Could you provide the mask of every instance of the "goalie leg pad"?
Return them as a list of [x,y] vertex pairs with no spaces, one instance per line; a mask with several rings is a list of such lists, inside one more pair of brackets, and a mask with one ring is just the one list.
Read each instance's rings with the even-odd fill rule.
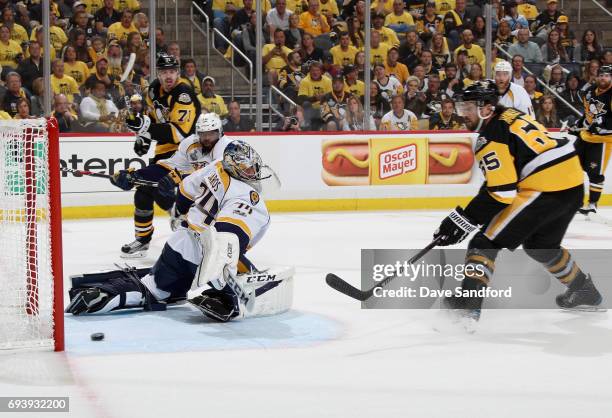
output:
[[[89,280],[86,284],[81,279],[79,286],[69,289],[70,302],[65,311],[76,315],[83,313],[107,313],[114,310],[134,308],[143,306],[151,310],[151,306],[156,300],[142,283],[135,269],[127,268],[105,273],[99,276],[101,280],[97,282]],[[97,274],[92,274],[89,276],[94,276]]]
[[238,262],[240,254],[240,246],[238,237],[235,234],[227,232],[217,232],[214,226],[211,226],[200,234],[200,240],[202,248],[202,260],[197,275],[196,287],[201,287],[209,283],[218,290],[222,290],[227,284],[223,276],[223,272],[226,267],[232,275],[236,275],[238,268]]
[[293,277],[296,270],[292,267],[275,267],[264,271],[258,272],[257,271],[246,274],[238,274],[237,280],[243,287],[246,292],[255,291],[255,302],[252,311],[243,310],[243,318],[267,316],[280,314],[291,309],[293,298]]

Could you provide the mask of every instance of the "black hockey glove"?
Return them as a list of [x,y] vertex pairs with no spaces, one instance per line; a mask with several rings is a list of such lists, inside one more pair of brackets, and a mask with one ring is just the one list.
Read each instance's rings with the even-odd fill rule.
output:
[[139,135],[136,139],[134,145],[134,149],[135,153],[139,156],[142,156],[148,153],[149,150],[151,145],[151,140],[149,136]]
[[134,186],[135,181],[139,179],[140,177],[133,168],[126,170],[121,170],[113,175],[110,179],[110,182],[114,185],[126,191],[131,190]]
[[127,117],[125,121],[127,128],[136,134],[141,135],[145,133],[149,130],[151,124],[151,120],[148,116],[141,113],[134,113],[130,112]]
[[462,208],[458,206],[455,210],[450,213],[442,222],[434,234],[434,239],[441,238],[438,242],[438,246],[447,246],[456,244],[462,242],[470,233],[474,231],[477,227],[467,216]]
[[174,200],[176,196],[176,186],[181,182],[181,178],[180,173],[176,170],[172,170],[165,176],[161,178],[158,182],[158,194],[162,197]]

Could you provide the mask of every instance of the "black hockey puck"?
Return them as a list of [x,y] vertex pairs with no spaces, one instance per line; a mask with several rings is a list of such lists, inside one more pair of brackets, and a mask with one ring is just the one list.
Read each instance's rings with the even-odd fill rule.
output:
[[100,341],[104,340],[104,333],[92,333],[90,337],[92,341]]

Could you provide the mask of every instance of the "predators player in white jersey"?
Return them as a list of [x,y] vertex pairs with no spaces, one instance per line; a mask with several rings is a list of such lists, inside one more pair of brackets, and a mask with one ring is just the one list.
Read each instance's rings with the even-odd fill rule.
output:
[[580,161],[570,140],[552,138],[541,124],[518,110],[497,106],[498,94],[492,81],[474,83],[455,97],[458,115],[463,117],[469,130],[478,132],[479,136],[475,146],[475,155],[486,179],[478,193],[465,208],[457,207],[442,223],[434,235],[438,245],[445,246],[462,242],[471,232],[477,231],[469,243],[466,258],[466,278],[462,281],[462,294],[445,299],[447,306],[458,310],[469,319],[478,320],[485,291],[493,277],[497,253],[504,248],[515,250],[520,244],[529,256],[540,263],[568,289],[555,299],[559,307],[567,309],[595,309],[603,301],[589,274],[583,272],[567,250],[560,246],[568,226],[583,201],[583,174]]
[[[209,317],[223,322],[245,314],[242,303],[249,299],[236,281],[237,274],[257,271],[244,255],[248,249],[256,245],[268,229],[270,218],[265,202],[259,195],[260,182],[265,179],[263,173],[264,166],[258,153],[245,142],[237,140],[227,145],[222,158],[194,172],[182,181],[176,203],[177,210],[184,218],[182,226],[173,233],[166,243],[159,258],[149,273],[140,279],[127,271],[116,270],[115,277],[96,283],[88,283],[73,287],[70,291],[71,301],[66,311],[73,314],[92,313],[104,313],[121,309],[140,307],[147,309],[158,309],[166,303],[185,299],[189,290],[195,287],[197,295],[189,301]],[[259,298],[266,292],[282,290],[282,282],[269,282],[252,297]]]
[[391,103],[392,110],[385,114],[381,120],[380,130],[391,131],[403,131],[418,130],[418,119],[414,113],[404,108],[404,97],[400,95],[397,95],[392,98]]
[[499,105],[509,108],[514,108],[534,118],[535,118],[535,114],[531,100],[526,90],[521,86],[511,81],[513,72],[512,66],[509,62],[502,60],[497,63],[494,68],[495,76],[495,82],[497,86],[499,97]]
[[[113,175],[110,182],[123,190],[131,190],[137,180],[147,180],[157,182],[156,195],[162,200],[167,201],[170,208],[176,197],[176,187],[183,177],[215,160],[222,158],[224,149],[232,140],[223,135],[222,123],[219,117],[213,113],[199,115],[195,129],[195,133],[187,137],[179,144],[178,149],[171,157],[159,160],[155,163],[138,170],[131,169],[121,170]],[[149,241],[143,242],[138,241],[138,245],[122,248],[121,257],[126,258],[135,258],[144,257],[149,247]],[[152,218],[151,225],[137,222],[135,226],[137,234],[141,232],[145,233],[152,228]],[[176,217],[172,217],[171,224],[174,228]],[[174,215],[172,207],[169,212]]]

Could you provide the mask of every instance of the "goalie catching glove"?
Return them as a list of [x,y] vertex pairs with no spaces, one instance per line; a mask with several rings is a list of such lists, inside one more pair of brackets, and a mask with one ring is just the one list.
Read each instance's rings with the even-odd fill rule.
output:
[[478,227],[470,220],[461,207],[457,206],[442,222],[434,234],[434,239],[439,239],[438,244],[440,246],[447,246],[456,244],[461,242],[471,234]]

